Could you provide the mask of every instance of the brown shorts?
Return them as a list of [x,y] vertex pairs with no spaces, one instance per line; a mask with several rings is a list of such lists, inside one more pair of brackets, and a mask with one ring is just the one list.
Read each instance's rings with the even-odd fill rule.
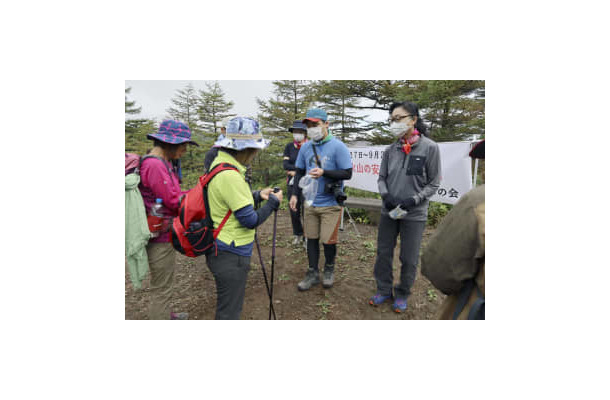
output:
[[304,233],[306,238],[315,239],[321,239],[322,243],[327,244],[336,244],[338,239],[338,229],[339,229],[342,207],[338,206],[329,206],[325,207],[309,207],[305,208],[304,225]]

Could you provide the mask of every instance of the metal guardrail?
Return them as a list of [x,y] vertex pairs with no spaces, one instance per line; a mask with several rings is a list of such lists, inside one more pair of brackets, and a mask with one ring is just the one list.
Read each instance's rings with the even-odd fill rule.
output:
[[380,211],[382,207],[382,200],[380,199],[367,198],[353,197],[349,197],[344,203],[347,207],[352,208],[360,208],[368,210],[376,211]]

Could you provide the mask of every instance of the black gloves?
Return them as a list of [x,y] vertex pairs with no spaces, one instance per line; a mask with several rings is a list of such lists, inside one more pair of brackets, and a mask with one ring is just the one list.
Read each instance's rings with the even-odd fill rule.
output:
[[270,193],[269,196],[267,203],[270,204],[271,208],[275,211],[276,211],[279,209],[280,203],[279,199],[272,193]]
[[407,211],[416,205],[416,200],[412,197],[404,201],[399,201],[394,198],[390,194],[386,194],[386,195],[382,197],[383,205],[387,210],[393,210],[398,204],[403,210]]
[[406,211],[407,211],[414,206],[415,206],[416,200],[412,197],[408,199],[400,204],[402,209],[403,209]]
[[397,204],[391,195],[387,194],[386,195],[382,197],[383,206],[389,211],[395,208]]

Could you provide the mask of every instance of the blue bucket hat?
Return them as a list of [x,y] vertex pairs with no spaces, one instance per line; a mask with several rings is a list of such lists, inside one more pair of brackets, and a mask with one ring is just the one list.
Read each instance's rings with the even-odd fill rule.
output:
[[164,120],[160,125],[158,131],[147,135],[147,138],[151,140],[156,139],[165,143],[176,144],[189,143],[198,146],[198,144],[191,140],[191,132],[187,125],[181,122],[173,120]]
[[264,138],[260,132],[259,125],[257,121],[253,119],[244,117],[235,117],[228,122],[226,128],[226,133],[223,138],[219,137],[219,139],[215,142],[214,147],[221,147],[240,151],[249,148],[263,149],[269,147],[270,141]]
[[287,130],[292,133],[294,129],[298,129],[302,130],[307,131],[307,126],[300,120],[293,122],[293,126]]
[[322,121],[327,122],[328,118],[326,111],[322,109],[318,108],[312,108],[307,111],[306,116],[303,120],[303,124],[306,120],[310,120],[315,122]]

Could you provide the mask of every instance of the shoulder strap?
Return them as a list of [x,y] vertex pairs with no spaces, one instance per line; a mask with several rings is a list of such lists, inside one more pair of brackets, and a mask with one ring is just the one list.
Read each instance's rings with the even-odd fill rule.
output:
[[220,163],[212,168],[208,173],[203,176],[204,179],[201,180],[202,186],[206,186],[211,180],[211,179],[219,173],[226,170],[234,170],[238,172],[239,171],[236,166],[233,165],[228,163]]
[[225,224],[229,218],[232,213],[232,210],[229,210],[218,227],[214,232],[213,236],[216,241],[217,237]]
[[320,164],[320,160],[316,150],[315,145],[312,140],[312,147],[315,157],[316,163],[318,167],[318,168],[322,168]]
[[[227,163],[222,163],[215,166],[206,174],[201,182],[203,194],[204,204],[206,211],[206,215],[208,215],[211,221],[211,213],[207,193],[207,186],[213,177],[214,177],[221,172],[227,170],[233,170],[238,171],[237,167],[231,164]],[[216,239],[220,232],[223,227],[231,215],[232,212],[229,208],[229,210],[218,227],[213,233],[214,239]]]

